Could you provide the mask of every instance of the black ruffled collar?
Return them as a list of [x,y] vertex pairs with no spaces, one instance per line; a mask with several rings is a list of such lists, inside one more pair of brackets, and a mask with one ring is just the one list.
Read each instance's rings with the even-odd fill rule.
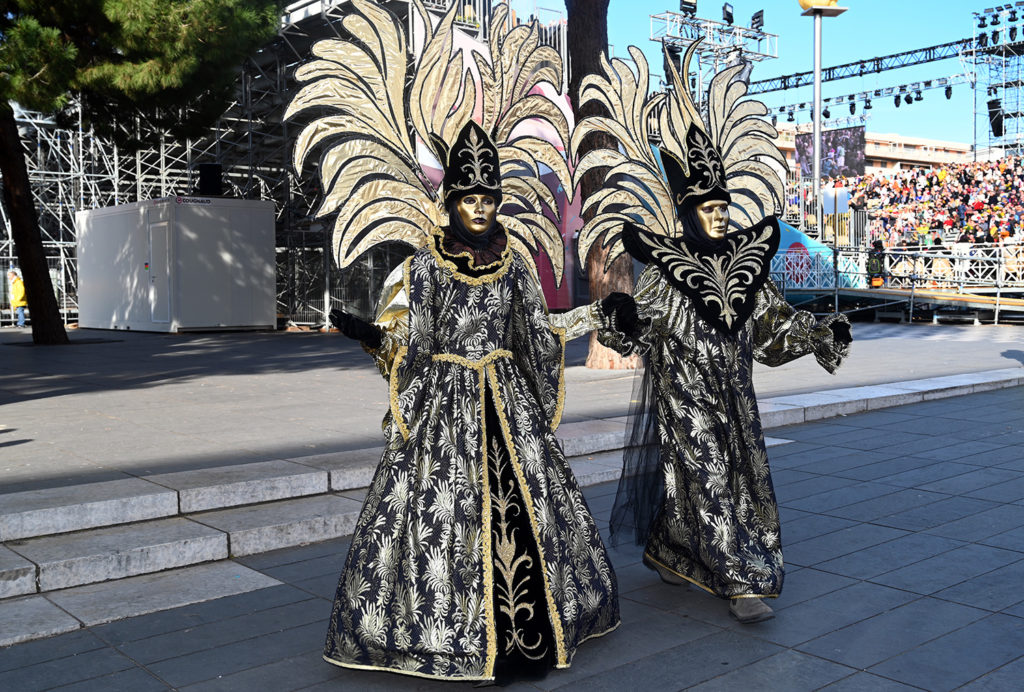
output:
[[486,244],[479,248],[473,247],[459,239],[448,227],[442,228],[440,233],[434,235],[435,248],[442,258],[455,265],[457,271],[468,276],[479,277],[492,273],[501,268],[508,255],[508,239],[504,227],[496,223],[496,230],[489,235]]
[[716,330],[731,336],[739,332],[754,311],[756,295],[768,278],[771,260],[777,252],[781,236],[777,217],[771,216],[752,227],[729,233],[720,243],[695,247],[684,238],[670,238],[649,232],[629,223],[625,224],[622,236],[626,251],[640,261],[657,265],[668,282],[692,300],[699,315]]

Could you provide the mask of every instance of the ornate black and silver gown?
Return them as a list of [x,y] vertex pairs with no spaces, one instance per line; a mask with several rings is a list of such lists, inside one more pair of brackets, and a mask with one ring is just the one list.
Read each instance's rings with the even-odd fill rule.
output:
[[[629,454],[643,455],[642,448],[629,449],[612,520],[613,537],[640,527],[636,538],[646,538],[644,561],[656,563],[708,591],[724,598],[779,596],[784,575],[779,518],[753,383],[753,361],[774,367],[811,353],[823,368],[832,373],[848,352],[848,345],[836,342],[829,324],[846,318],[834,314],[818,322],[810,312],[794,310],[767,276],[767,265],[756,264],[758,271],[706,272],[707,277],[731,279],[692,281],[697,290],[680,291],[657,264],[650,264],[639,277],[634,293],[640,313],[652,320],[651,332],[642,339],[651,346],[645,356],[644,386],[651,410],[635,412],[634,426],[648,425],[656,440],[650,440],[650,460],[630,464]],[[771,228],[767,223],[735,235],[734,258],[770,237]],[[704,268],[673,265],[670,270],[683,278],[730,264],[697,255]],[[742,322],[714,325],[708,309],[725,306],[721,314],[748,315]],[[606,346],[618,347],[614,333],[605,331],[599,334]],[[774,251],[770,242],[760,252],[765,263]],[[634,443],[643,441],[635,428],[631,437]]]
[[324,658],[339,665],[444,679],[483,680],[568,666],[579,643],[614,629],[619,623],[616,580],[597,529],[554,433],[560,419],[564,397],[563,342],[599,315],[596,307],[581,308],[583,319],[549,316],[534,278],[521,257],[506,247],[494,264],[468,269],[465,259],[445,254],[441,235],[406,261],[382,297],[377,324],[385,328],[384,342],[373,354],[390,384],[390,410],[384,421],[389,445],[379,465],[360,516],[335,599]]

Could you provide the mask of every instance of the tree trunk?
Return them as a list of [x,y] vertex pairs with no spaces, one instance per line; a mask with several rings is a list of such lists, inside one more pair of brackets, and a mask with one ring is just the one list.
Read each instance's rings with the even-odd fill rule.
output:
[[69,342],[54,293],[41,238],[36,210],[32,198],[28,173],[13,110],[7,103],[0,103],[0,172],[2,176],[3,200],[8,212],[15,249],[25,288],[30,315],[34,344],[65,344]]
[[[593,102],[580,109],[579,91],[583,79],[586,75],[600,72],[600,56],[606,53],[608,45],[607,22],[609,0],[565,0],[567,11],[567,40],[569,64],[569,96],[577,122],[588,115],[604,114],[602,108]],[[633,284],[632,259],[625,255],[616,260],[608,271],[604,270],[606,250],[595,244],[588,258],[579,258],[587,267],[591,299],[600,299],[615,291],[632,294]],[[598,369],[634,369],[637,363],[636,356],[625,358],[598,343],[596,333],[592,333],[586,367]],[[617,148],[616,140],[608,136],[591,135],[580,144],[579,157],[594,149],[605,148]],[[599,169],[586,174],[577,193],[584,200],[600,188],[604,171]],[[590,213],[584,216],[584,221],[589,221]]]

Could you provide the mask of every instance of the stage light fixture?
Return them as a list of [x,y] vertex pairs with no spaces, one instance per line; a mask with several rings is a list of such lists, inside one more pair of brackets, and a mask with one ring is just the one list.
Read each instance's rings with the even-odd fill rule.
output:
[[764,9],[759,10],[752,15],[751,22],[751,28],[756,31],[762,30],[764,25]]
[[864,110],[868,110],[872,109],[872,104],[870,99],[867,99],[863,107]]
[[789,111],[787,119],[787,122],[794,122],[795,120],[795,116],[793,111]]
[[898,93],[894,95],[894,104],[896,108],[900,108],[901,99],[899,94]]
[[679,9],[682,14],[686,16],[696,16],[697,8],[697,2],[695,1],[680,0]]
[[988,33],[981,33],[978,37],[978,46],[981,48],[986,48],[988,41]]
[[993,45],[999,43],[1000,35],[1000,30],[995,30],[991,32],[991,42]]
[[777,116],[773,115],[772,115],[771,119],[771,123],[773,127],[777,126]]
[[855,112],[856,104],[852,101],[849,105],[849,111],[852,116]]
[[1009,29],[1009,38],[1010,42],[1015,42],[1017,38],[1018,33],[1018,29],[1014,26]]
[[918,89],[915,93],[914,98],[915,101],[922,101],[923,99],[922,92]]
[[724,3],[722,9],[722,14],[723,20],[726,24],[732,25],[734,21],[734,16],[733,7],[731,3]]
[[904,95],[904,102],[909,105],[913,102],[913,97],[908,93]]
[[825,107],[822,112],[822,116],[826,119],[830,118],[830,110],[826,107]]
[[1018,20],[1018,16],[1017,11],[1016,9],[1012,9],[1010,12],[1008,19],[1011,22],[1015,22]]
[[946,86],[945,91],[945,97],[947,100],[951,99],[952,94],[953,90],[952,86]]

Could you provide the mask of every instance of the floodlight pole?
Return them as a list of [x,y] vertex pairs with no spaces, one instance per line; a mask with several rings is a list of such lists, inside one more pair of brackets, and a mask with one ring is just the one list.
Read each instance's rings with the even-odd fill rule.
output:
[[835,17],[845,12],[848,8],[832,6],[822,6],[809,8],[803,12],[801,16],[812,16],[814,20],[814,47],[813,118],[813,192],[816,216],[816,228],[820,238],[823,234],[823,207],[821,199],[821,137],[822,133],[821,56],[822,16]]

